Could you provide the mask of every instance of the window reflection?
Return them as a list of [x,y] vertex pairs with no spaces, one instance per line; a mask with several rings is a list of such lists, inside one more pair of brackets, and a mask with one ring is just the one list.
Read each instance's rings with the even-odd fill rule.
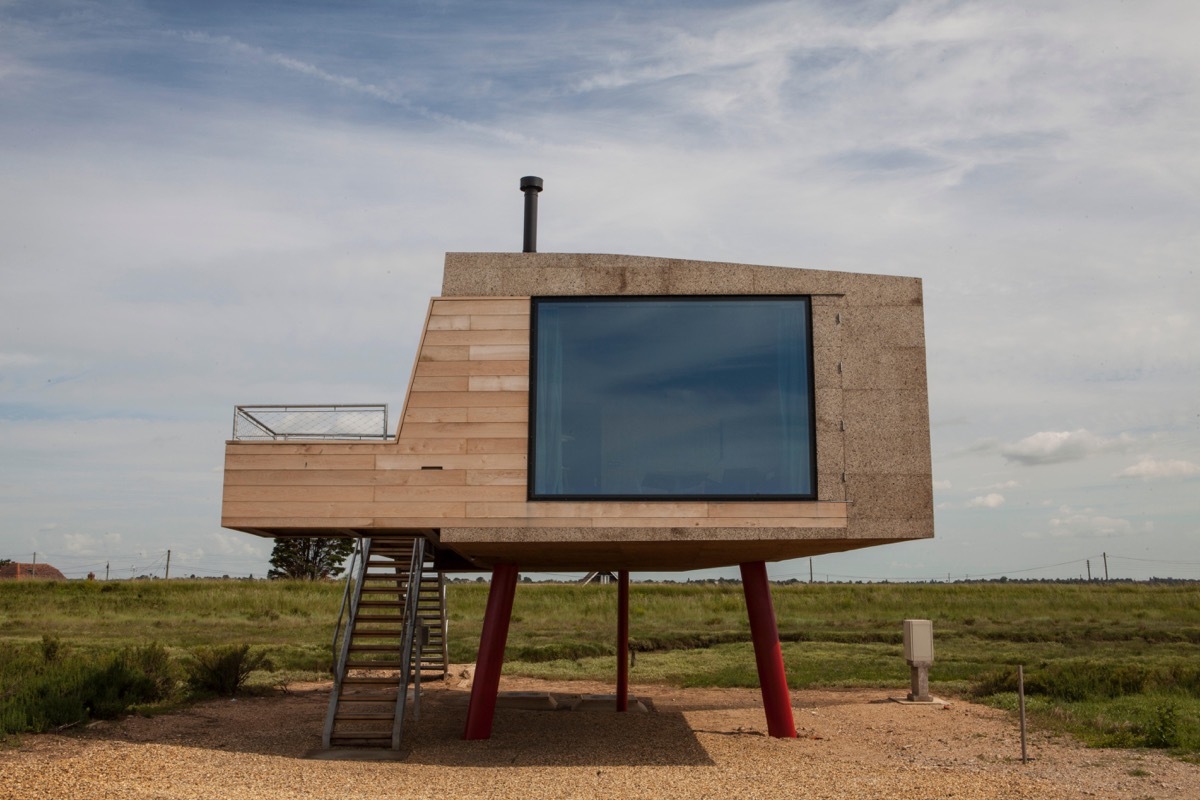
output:
[[646,498],[701,497],[813,497],[815,492],[808,298],[803,297],[591,298],[534,299],[534,380],[531,494],[535,497],[623,497]]

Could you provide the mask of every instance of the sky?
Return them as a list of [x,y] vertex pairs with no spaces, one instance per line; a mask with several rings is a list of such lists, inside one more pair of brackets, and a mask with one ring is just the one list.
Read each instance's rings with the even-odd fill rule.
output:
[[[235,403],[386,403],[398,418],[428,298],[439,293],[444,252],[521,250],[521,175],[541,175],[539,251],[643,255],[916,276],[924,285],[936,519],[936,538],[812,559],[816,580],[921,580],[975,577],[1072,578],[1109,571],[1111,578],[1200,577],[1200,47],[1200,5],[1193,2],[578,2],[95,2],[0,0],[0,558],[53,563],[69,576],[163,574],[169,549],[172,575],[264,575],[272,542],[219,527],[223,454]],[[771,565],[772,577],[808,579],[808,560]],[[735,575],[737,569],[675,576]]]

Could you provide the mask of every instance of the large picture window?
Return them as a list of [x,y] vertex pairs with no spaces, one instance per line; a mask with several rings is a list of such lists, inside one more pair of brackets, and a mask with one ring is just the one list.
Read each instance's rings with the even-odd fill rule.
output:
[[534,298],[532,310],[532,373],[530,469],[530,499],[814,499],[816,492],[810,306],[807,296]]

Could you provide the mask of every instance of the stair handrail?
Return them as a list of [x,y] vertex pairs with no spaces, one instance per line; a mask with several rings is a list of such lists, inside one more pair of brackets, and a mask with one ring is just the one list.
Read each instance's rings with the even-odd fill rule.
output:
[[405,598],[405,616],[400,664],[400,685],[398,691],[393,726],[391,747],[394,751],[399,749],[403,731],[408,686],[412,676],[412,666],[413,644],[418,618],[419,588],[423,570],[425,541],[424,537],[417,537],[413,541]]
[[346,569],[346,582],[337,619],[335,624],[331,646],[331,655],[336,655],[338,651],[338,638],[342,631],[342,624],[350,597],[351,589],[354,581],[356,564],[363,546],[363,540],[360,536],[355,543],[355,547],[351,555],[350,562]]
[[358,574],[354,584],[354,592],[350,593],[350,578],[348,577],[347,585],[343,600],[344,606],[346,595],[350,595],[350,608],[339,652],[336,643],[342,617],[339,612],[338,624],[335,628],[333,649],[337,652],[334,667],[334,682],[330,696],[330,702],[323,734],[323,746],[331,747],[331,740],[343,681],[345,676],[352,636],[349,629],[356,617],[367,569],[371,544],[371,538],[360,538],[361,548],[361,556],[358,562]]

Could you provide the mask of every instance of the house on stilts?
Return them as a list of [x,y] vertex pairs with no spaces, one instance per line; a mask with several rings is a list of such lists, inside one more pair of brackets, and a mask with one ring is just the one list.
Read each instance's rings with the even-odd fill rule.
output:
[[[237,407],[233,440],[227,441],[222,526],[263,536],[350,536],[362,540],[324,736],[326,745],[373,743],[399,747],[409,682],[446,666],[444,573],[454,571],[491,572],[492,580],[465,726],[466,738],[490,737],[510,612],[519,571],[613,572],[619,579],[619,643],[628,643],[628,573],[740,566],[770,735],[795,736],[765,563],[933,536],[933,511],[922,287],[918,278],[631,256],[533,252],[529,200],[537,189],[526,178],[526,253],[447,253],[440,297],[431,298],[410,383],[394,436],[388,433],[385,410],[371,407]],[[625,708],[628,657],[617,656],[617,708]],[[380,669],[394,669],[399,678],[380,677]],[[352,426],[365,418],[374,432]]]

